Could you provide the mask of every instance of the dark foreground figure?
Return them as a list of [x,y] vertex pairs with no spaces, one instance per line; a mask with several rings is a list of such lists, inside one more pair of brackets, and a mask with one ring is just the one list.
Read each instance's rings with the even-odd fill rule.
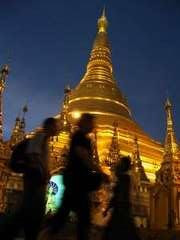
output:
[[49,177],[48,170],[48,140],[50,136],[54,136],[57,132],[57,121],[53,118],[49,118],[44,121],[42,131],[39,131],[32,139],[28,141],[26,149],[27,158],[24,164],[24,178],[23,176],[24,184],[24,188],[23,199],[22,203],[17,211],[3,223],[1,224],[0,229],[0,239],[7,240],[11,240],[15,238],[20,230],[23,229],[25,234],[25,240],[36,240],[37,238],[45,211],[45,202],[46,188]]
[[131,162],[129,157],[122,157],[120,161],[116,167],[115,172],[117,180],[117,182],[114,188],[114,194],[110,202],[108,207],[104,213],[105,216],[110,208],[112,212],[112,214],[107,227],[105,231],[105,233],[103,237],[103,240],[140,240],[140,239],[137,233],[136,229],[131,212],[130,195],[129,196],[130,188],[130,177],[128,174],[129,169],[130,171]]
[[67,221],[70,211],[74,211],[77,215],[77,240],[88,240],[88,229],[90,226],[90,202],[89,193],[99,187],[102,180],[103,175],[100,170],[93,162],[93,157],[92,146],[91,141],[88,135],[94,128],[94,117],[89,114],[83,114],[81,118],[78,123],[78,130],[73,134],[70,145],[68,164],[64,174],[64,180],[65,190],[63,199],[62,204],[57,213],[52,219],[48,222],[51,233],[56,233],[63,228],[64,225]]

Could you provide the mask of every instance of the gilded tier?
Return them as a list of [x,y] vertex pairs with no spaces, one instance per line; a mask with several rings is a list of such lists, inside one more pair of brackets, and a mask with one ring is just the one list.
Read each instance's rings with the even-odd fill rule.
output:
[[162,159],[162,152],[163,150],[161,144],[151,139],[139,126],[132,117],[131,112],[126,99],[119,88],[114,77],[113,67],[111,57],[111,49],[107,32],[108,22],[104,10],[102,15],[98,21],[98,29],[87,66],[86,71],[82,79],[76,88],[72,90],[69,99],[68,113],[70,122],[74,123],[82,112],[89,112],[95,115],[97,120],[98,151],[100,157],[100,161],[104,161],[106,157],[107,157],[113,134],[113,128],[114,122],[118,122],[118,126],[120,149],[121,153],[127,155],[132,155],[134,138],[136,135],[139,139],[140,151],[142,156],[141,157],[144,166],[151,180],[155,178],[155,173]]

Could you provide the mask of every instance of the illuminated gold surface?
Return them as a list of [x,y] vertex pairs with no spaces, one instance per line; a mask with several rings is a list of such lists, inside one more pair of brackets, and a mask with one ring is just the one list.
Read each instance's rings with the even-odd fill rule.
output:
[[81,116],[81,112],[79,111],[74,111],[71,113],[72,117],[72,118],[77,119],[79,119]]
[[180,167],[179,163],[180,159],[180,154],[175,134],[174,127],[172,111],[172,105],[168,98],[165,105],[166,115],[166,133],[164,149],[163,160],[161,164],[160,168],[156,173],[156,182],[153,186],[152,191],[151,206],[151,227],[159,229],[166,228],[168,227],[172,229],[180,230]]
[[98,23],[98,32],[106,32],[107,30],[108,22],[105,15],[105,7],[103,10],[102,16],[99,18]]
[[107,34],[108,22],[104,10],[102,15],[98,21],[98,31],[93,46],[87,66],[87,69],[82,79],[76,88],[72,90],[69,97],[68,114],[68,118],[72,124],[76,124],[76,118],[71,116],[75,113],[81,114],[87,112],[94,114],[96,116],[97,132],[97,143],[100,162],[103,163],[107,157],[113,135],[113,126],[114,122],[118,122],[118,138],[120,149],[120,153],[124,155],[132,155],[134,138],[136,136],[138,137],[139,149],[143,165],[148,176],[151,181],[155,182],[155,171],[159,169],[163,154],[163,146],[158,142],[150,138],[139,126],[132,117],[131,112],[126,99],[123,95],[118,87],[114,76],[111,55],[110,45]]

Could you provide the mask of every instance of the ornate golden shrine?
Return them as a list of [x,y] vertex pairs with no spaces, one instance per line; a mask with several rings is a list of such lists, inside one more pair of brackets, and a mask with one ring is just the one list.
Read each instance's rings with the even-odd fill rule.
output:
[[[113,64],[112,66],[110,43],[109,43],[107,31],[108,23],[104,10],[102,15],[98,21],[98,29],[88,63],[86,71],[78,86],[71,90],[65,94],[67,108],[66,111],[67,118],[71,125],[74,125],[77,119],[82,113],[87,112],[94,114],[96,117],[97,128],[96,129],[97,145],[100,162],[103,166],[108,156],[112,138],[115,130],[117,133],[117,139],[119,147],[119,154],[124,155],[129,155],[131,156],[134,150],[134,139],[137,138],[142,162],[148,177],[153,183],[155,180],[155,172],[159,167],[163,157],[163,147],[161,143],[155,141],[142,130],[132,117],[131,112],[126,99],[120,90],[114,77]],[[118,125],[115,128],[114,125]]]

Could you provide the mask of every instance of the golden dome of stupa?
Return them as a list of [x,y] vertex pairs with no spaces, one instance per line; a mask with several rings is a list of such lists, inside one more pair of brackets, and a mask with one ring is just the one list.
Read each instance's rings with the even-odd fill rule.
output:
[[72,90],[70,95],[69,102],[68,113],[70,121],[72,122],[76,121],[80,114],[87,112],[91,113],[96,116],[98,139],[98,150],[101,161],[106,158],[113,133],[114,122],[118,122],[119,141],[120,149],[122,154],[128,155],[132,155],[134,137],[137,137],[139,142],[142,160],[146,171],[150,179],[154,180],[156,171],[162,159],[162,145],[149,137],[139,126],[132,117],[131,112],[126,99],[123,95],[114,77],[113,68],[111,57],[111,50],[107,32],[108,22],[105,14],[105,10],[103,10],[103,14],[98,20],[98,29],[87,66],[86,71],[82,79],[75,89]]

